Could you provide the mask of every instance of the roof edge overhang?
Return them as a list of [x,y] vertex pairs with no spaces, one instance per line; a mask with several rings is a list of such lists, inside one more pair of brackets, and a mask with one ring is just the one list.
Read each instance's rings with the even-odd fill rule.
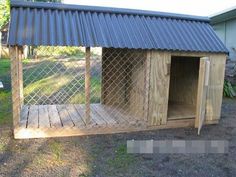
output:
[[123,14],[134,15],[152,16],[159,17],[169,18],[187,20],[199,21],[209,23],[210,21],[209,17],[199,16],[180,14],[163,12],[153,11],[143,10],[131,9],[121,8],[107,7],[95,6],[77,5],[58,3],[46,2],[48,3],[42,2],[27,2],[17,1],[13,0],[12,2],[11,0],[11,7],[20,8],[20,7],[25,8],[30,8],[49,9],[62,10],[89,11],[107,13]]

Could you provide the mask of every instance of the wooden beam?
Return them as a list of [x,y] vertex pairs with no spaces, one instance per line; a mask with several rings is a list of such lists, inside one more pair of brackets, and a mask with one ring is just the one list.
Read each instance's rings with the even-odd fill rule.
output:
[[90,85],[90,56],[91,54],[90,47],[86,47],[86,55],[85,60],[86,58],[85,74],[85,103],[86,107],[85,114],[85,121],[86,125],[90,123],[91,120],[90,111],[91,113],[90,108],[90,89],[91,91],[90,87],[91,83]]
[[13,127],[15,128],[19,125],[20,119],[21,106],[21,102],[20,98],[21,90],[19,78],[20,73],[22,73],[22,68],[19,66],[20,62],[19,51],[19,47],[17,46],[11,46],[9,47],[11,62],[11,76],[12,94],[12,101]]

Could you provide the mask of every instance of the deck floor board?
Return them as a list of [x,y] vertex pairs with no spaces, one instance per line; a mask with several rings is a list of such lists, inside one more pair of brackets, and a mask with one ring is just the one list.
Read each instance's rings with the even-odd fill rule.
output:
[[[125,115],[123,110],[116,109],[113,107],[100,104],[91,104],[91,121],[87,126],[85,123],[85,105],[73,104],[68,105],[40,105],[24,106],[21,113],[21,122],[19,131],[23,131],[30,132],[30,138],[39,137],[55,137],[60,135],[65,136],[71,136],[81,134],[94,134],[97,132],[118,132],[124,129],[128,130],[129,128],[137,130],[138,126],[135,127],[132,123],[133,121],[137,121],[134,117]],[[20,133],[16,137],[26,136],[24,135],[19,135]],[[146,125],[144,120],[143,123]]]

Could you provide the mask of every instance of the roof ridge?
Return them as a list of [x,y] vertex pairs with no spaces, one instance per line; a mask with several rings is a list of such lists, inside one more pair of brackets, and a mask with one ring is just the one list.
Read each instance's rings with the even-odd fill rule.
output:
[[136,15],[150,16],[166,18],[179,19],[186,20],[199,21],[204,22],[208,22],[210,21],[208,17],[189,15],[164,12],[152,11],[146,10],[130,9],[124,8],[106,7],[96,6],[76,5],[59,3],[45,2],[27,2],[17,1],[13,0],[12,2],[11,0],[11,7],[36,8],[50,9],[69,10],[75,10],[88,11],[101,12],[110,13]]

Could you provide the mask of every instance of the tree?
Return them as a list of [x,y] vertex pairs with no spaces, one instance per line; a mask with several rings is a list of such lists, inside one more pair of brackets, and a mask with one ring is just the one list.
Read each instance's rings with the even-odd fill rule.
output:
[[8,22],[10,18],[10,0],[0,0],[0,30],[7,22],[8,24]]

